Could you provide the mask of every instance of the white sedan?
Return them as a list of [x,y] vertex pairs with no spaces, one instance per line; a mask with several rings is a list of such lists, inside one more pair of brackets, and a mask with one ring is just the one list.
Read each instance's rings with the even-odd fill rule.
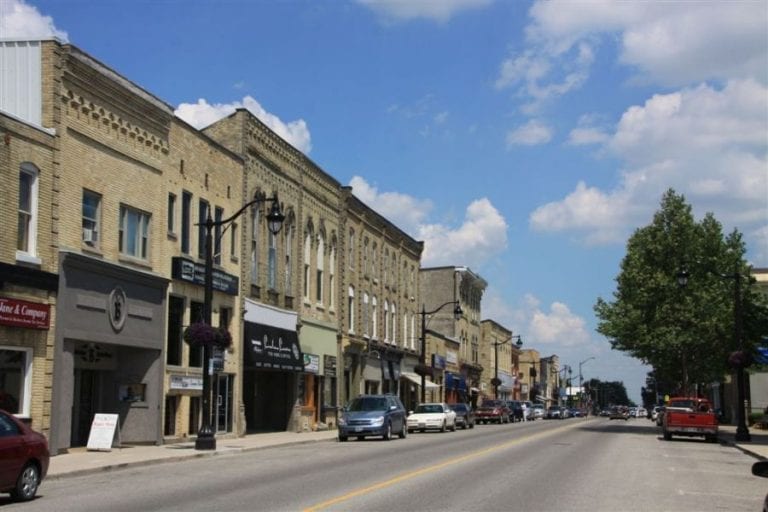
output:
[[407,418],[407,428],[409,432],[418,431],[424,432],[428,429],[436,429],[444,433],[448,428],[452,431],[456,431],[456,413],[446,403],[425,403],[417,406],[415,410],[410,412]]

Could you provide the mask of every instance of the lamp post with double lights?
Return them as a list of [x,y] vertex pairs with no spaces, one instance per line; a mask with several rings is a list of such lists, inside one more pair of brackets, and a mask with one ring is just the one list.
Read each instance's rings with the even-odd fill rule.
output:
[[586,363],[591,360],[595,360],[597,358],[593,356],[579,362],[579,408],[582,408],[583,394],[582,384],[583,380],[582,370],[582,365]]
[[426,366],[426,317],[438,312],[448,305],[455,305],[453,313],[455,319],[460,318],[463,313],[458,300],[454,300],[443,304],[431,311],[426,311],[424,303],[422,306],[422,311],[418,313],[421,315],[421,351],[419,360],[420,362],[417,371],[421,377],[421,389],[420,393],[421,403],[426,402],[425,386],[426,388],[426,374],[431,373],[432,368]]
[[[272,202],[269,213],[266,217],[269,230],[274,236],[280,231],[284,219],[276,192],[270,199],[263,195],[258,195],[252,200],[243,205],[237,212],[228,218],[216,221],[212,219],[209,207],[205,223],[199,224],[205,226],[205,266],[204,289],[203,322],[210,326],[212,322],[213,274],[213,231],[215,227],[227,226],[239,217],[247,208],[255,206],[260,203]],[[213,373],[211,365],[212,347],[206,343],[203,347],[203,379],[202,402],[202,425],[198,433],[195,443],[195,450],[216,450],[215,430],[211,424],[211,399],[212,385],[211,378]]]
[[[734,265],[734,272],[730,274],[723,274],[709,271],[722,279],[732,279],[734,283],[733,328],[733,343],[737,351],[733,353],[729,359],[729,363],[735,367],[737,375],[737,427],[734,440],[741,442],[751,441],[751,436],[746,422],[745,405],[746,400],[745,383],[745,367],[747,363],[747,359],[743,344],[742,319],[741,286],[742,275],[739,271],[739,262]],[[690,275],[686,269],[682,269],[677,276],[678,286],[683,287],[687,286]]]
[[499,399],[498,387],[502,383],[498,376],[498,347],[507,343],[512,340],[517,339],[516,345],[519,349],[523,344],[521,337],[521,335],[514,335],[500,342],[492,342],[494,349],[494,367],[495,373],[493,378],[492,383],[494,387],[494,395],[495,399]]
[[[558,405],[562,406],[562,395],[560,395],[560,392],[563,388],[563,381],[567,382],[565,377],[565,373],[568,372],[570,373],[572,371],[570,365],[564,365],[558,372],[559,383],[558,384]],[[567,390],[566,392],[566,401],[567,399]]]

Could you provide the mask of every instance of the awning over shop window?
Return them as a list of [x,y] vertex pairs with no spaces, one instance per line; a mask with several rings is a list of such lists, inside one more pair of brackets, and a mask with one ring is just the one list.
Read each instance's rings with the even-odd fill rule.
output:
[[[409,372],[401,372],[400,376],[420,386],[421,384],[421,376],[415,373]],[[429,380],[425,380],[425,389],[435,389],[440,387],[440,385],[434,383]]]

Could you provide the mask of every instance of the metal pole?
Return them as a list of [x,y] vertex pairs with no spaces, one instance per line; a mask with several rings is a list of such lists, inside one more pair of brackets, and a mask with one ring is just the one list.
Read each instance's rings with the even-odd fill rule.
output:
[[[194,449],[201,450],[216,450],[216,441],[214,431],[211,425],[211,416],[210,412],[212,384],[210,380],[210,364],[212,347],[205,343],[203,347],[203,367],[202,414],[202,425],[198,433]],[[205,270],[204,291],[203,322],[211,326],[212,318],[213,272],[212,230],[214,225],[209,208],[205,226],[206,231],[205,240]]]
[[421,396],[421,404],[426,402],[425,392],[426,382],[426,373],[425,375],[426,367],[426,313],[424,304],[422,305],[421,320],[421,352],[420,357],[421,371],[421,388],[420,392]]
[[[739,364],[737,371],[737,413],[738,423],[735,437],[736,441],[751,441],[751,437],[746,423],[745,412],[745,377],[744,364]],[[734,290],[734,336],[738,350],[743,351],[741,305],[741,277],[739,271],[738,263],[737,262],[733,277],[735,281]]]
[[498,343],[494,343],[494,349],[495,357],[494,361],[495,373],[494,387],[495,391],[495,398],[499,400],[498,389],[498,381],[499,383],[498,374]]

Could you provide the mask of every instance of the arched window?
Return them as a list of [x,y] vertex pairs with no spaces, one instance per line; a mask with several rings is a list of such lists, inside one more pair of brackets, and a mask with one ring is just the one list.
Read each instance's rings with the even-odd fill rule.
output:
[[284,251],[285,255],[285,265],[284,272],[285,274],[284,293],[289,296],[293,296],[293,281],[292,276],[293,260],[292,255],[295,236],[295,226],[292,219],[289,216],[289,221],[284,229],[285,242],[285,247]]
[[390,308],[391,322],[390,320],[391,330],[391,343],[395,345],[397,344],[397,326],[396,307],[394,303],[392,303]]
[[336,256],[336,242],[334,237],[331,244],[329,252],[329,267],[328,271],[329,275],[328,285],[329,291],[329,309],[333,310],[336,304],[335,301],[335,284],[336,286],[335,278]]
[[390,336],[390,329],[389,306],[389,301],[385,298],[384,307],[384,341],[388,343]]
[[270,232],[268,236],[268,288],[271,290],[276,290],[277,286],[277,235]]
[[349,232],[348,249],[348,262],[349,268],[355,268],[355,233],[354,229],[350,228]]
[[377,297],[373,295],[372,300],[371,320],[372,328],[372,338],[377,340],[378,336],[378,324],[377,319],[378,321]]
[[324,262],[325,250],[323,233],[318,234],[318,240],[316,256],[316,300],[317,304],[323,304],[324,288]]
[[251,216],[251,237],[250,260],[250,274],[252,283],[258,285],[259,250],[259,235],[260,213],[260,208],[253,208]]
[[364,292],[363,297],[363,336],[369,336],[370,317],[369,302],[369,297],[367,292]]
[[306,302],[310,300],[310,272],[311,250],[311,240],[312,236],[310,231],[308,229],[304,240],[303,263],[304,272],[303,279],[303,296]]
[[350,333],[355,333],[355,300],[354,302],[355,292],[354,287],[350,286],[348,290],[347,311],[348,329]]

